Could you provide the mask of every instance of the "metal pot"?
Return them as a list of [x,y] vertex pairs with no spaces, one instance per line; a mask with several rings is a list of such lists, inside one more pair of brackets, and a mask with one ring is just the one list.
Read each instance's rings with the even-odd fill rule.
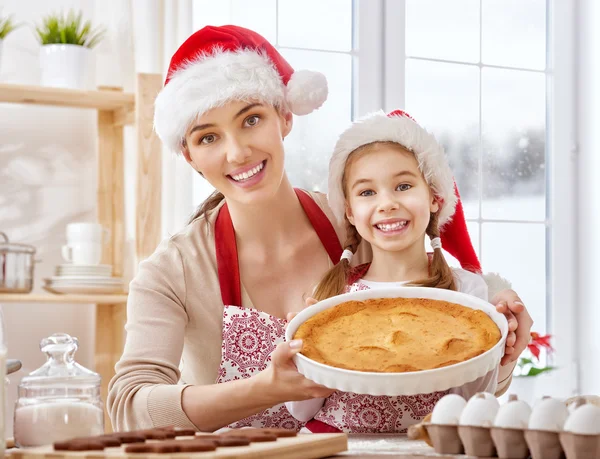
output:
[[0,293],[30,293],[33,287],[34,271],[34,255],[36,250],[33,246],[22,244],[10,243],[8,238],[5,233],[0,232]]

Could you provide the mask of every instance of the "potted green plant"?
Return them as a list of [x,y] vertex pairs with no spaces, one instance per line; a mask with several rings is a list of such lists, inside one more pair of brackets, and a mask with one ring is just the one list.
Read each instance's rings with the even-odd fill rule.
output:
[[0,14],[0,64],[1,62],[3,43],[6,36],[16,29],[19,25],[15,23],[12,16],[2,17]]
[[89,85],[89,77],[91,53],[92,48],[102,40],[105,32],[103,28],[93,28],[90,20],[85,21],[81,12],[77,13],[71,10],[66,14],[51,14],[43,18],[42,22],[34,28],[41,45],[40,63],[41,69],[41,84],[46,86],[86,89]]
[[511,385],[510,392],[518,394],[520,399],[531,402],[536,398],[535,390],[536,376],[555,370],[554,366],[542,363],[542,354],[545,354],[546,360],[548,356],[552,354],[554,350],[551,344],[552,335],[541,335],[535,332],[531,332],[531,338],[526,350],[518,359],[513,376],[513,381]]

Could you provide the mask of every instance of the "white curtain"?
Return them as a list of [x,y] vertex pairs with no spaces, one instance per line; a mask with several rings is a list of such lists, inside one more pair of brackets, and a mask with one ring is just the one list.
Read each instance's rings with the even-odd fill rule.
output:
[[[192,0],[146,0],[142,2],[130,0],[133,18],[135,67],[137,72],[166,74],[171,57],[177,49],[193,31],[192,22]],[[163,149],[162,172],[162,235],[167,236],[179,230],[184,225],[194,208],[193,195],[193,171],[181,156],[176,156],[173,152]]]

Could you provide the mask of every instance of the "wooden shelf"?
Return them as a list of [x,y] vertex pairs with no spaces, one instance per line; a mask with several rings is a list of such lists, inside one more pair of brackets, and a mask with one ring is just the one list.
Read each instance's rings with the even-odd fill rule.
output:
[[14,294],[4,294],[0,293],[0,304],[5,303],[44,303],[67,304],[123,304],[127,302],[127,294],[100,294],[96,295],[76,294],[56,294],[46,293]]
[[46,105],[69,107],[88,108],[102,110],[122,110],[126,112],[134,109],[135,103],[135,95],[130,93],[125,93],[115,90],[81,90],[57,88],[0,83],[0,103],[12,103]]

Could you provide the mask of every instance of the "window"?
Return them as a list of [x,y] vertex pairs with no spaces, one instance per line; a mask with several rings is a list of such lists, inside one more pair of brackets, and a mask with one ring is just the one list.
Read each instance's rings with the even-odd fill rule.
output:
[[[486,271],[498,271],[509,278],[530,309],[538,331],[544,332],[546,328],[546,244],[551,222],[547,219],[546,124],[546,0],[517,1],[463,0],[456,2],[407,0],[406,8],[406,109],[421,123],[437,135],[446,148],[462,198],[472,240]],[[514,258],[516,254],[529,254],[518,261]]]
[[573,67],[572,57],[573,31],[569,21],[573,14],[573,3],[547,0],[457,0],[450,2],[435,0],[405,0],[402,6],[387,0],[386,28],[397,27],[398,22],[405,23],[405,35],[399,45],[386,40],[387,81],[404,80],[404,107],[443,143],[449,156],[464,205],[470,234],[485,271],[498,272],[509,279],[528,307],[535,322],[534,331],[555,333],[558,364],[564,371],[561,396],[571,393],[576,386],[573,324],[575,315],[574,268],[574,217],[572,191],[575,186],[571,151],[573,147],[573,77],[569,72]]
[[[234,24],[254,30],[271,42],[294,68],[320,71],[328,78],[329,98],[322,108],[307,116],[295,117],[293,130],[285,141],[287,173],[293,185],[310,190],[326,190],[328,161],[337,136],[351,122],[355,100],[353,84],[356,77],[353,59],[356,54],[353,50],[354,36],[354,6],[352,0],[309,0],[301,1],[256,0],[252,2],[237,0],[218,2],[203,0],[194,0],[194,29],[198,30],[206,25]],[[201,177],[194,177],[194,203],[200,203],[213,189]]]
[[[465,207],[470,234],[485,271],[499,273],[511,280],[532,314],[537,332],[554,332],[557,351],[554,363],[562,368],[560,396],[571,393],[576,385],[575,316],[575,265],[574,192],[574,114],[573,1],[539,0],[310,0],[302,1],[270,0],[210,2],[206,0],[194,0],[194,27],[231,23],[252,28],[271,40],[294,67],[320,70],[327,76],[331,94],[322,109],[308,116],[295,118],[295,127],[286,142],[287,171],[294,186],[325,191],[328,162],[335,140],[353,117],[375,110],[403,108],[442,141],[449,155]],[[212,190],[201,178],[195,178],[194,203],[198,203]]]

